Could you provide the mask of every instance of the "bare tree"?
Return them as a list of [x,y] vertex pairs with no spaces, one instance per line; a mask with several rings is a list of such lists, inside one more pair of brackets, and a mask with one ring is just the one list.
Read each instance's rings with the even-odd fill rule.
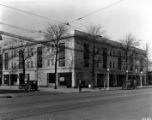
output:
[[102,35],[106,32],[102,29],[102,27],[98,25],[90,25],[87,29],[88,36],[87,34],[87,36],[90,42],[91,42],[91,46],[90,44],[91,48],[90,51],[88,51],[90,55],[89,55],[91,59],[91,62],[89,63],[91,66],[91,85],[93,89],[95,85],[95,70],[96,64],[100,61],[98,60],[97,59],[98,54],[99,56],[99,52],[96,47],[96,43],[98,38],[102,36],[100,35]]
[[[129,61],[131,57],[132,57],[135,52],[136,54],[136,47],[140,46],[139,45],[139,42],[141,41],[137,40],[131,33],[127,35],[126,36],[123,40],[120,40],[120,46],[124,53],[123,57],[122,58],[124,59],[126,74],[126,82],[128,80],[128,72],[130,61]],[[125,81],[123,81],[124,82],[125,84]]]
[[58,64],[57,66],[58,57],[58,53],[59,53],[61,49],[58,48],[60,48],[61,38],[65,36],[66,35],[68,31],[67,27],[63,24],[54,24],[56,25],[51,25],[47,28],[46,32],[45,37],[48,41],[49,39],[51,43],[51,45],[49,46],[54,48],[55,62],[55,84],[54,88],[57,89],[58,76],[57,72],[57,68]]
[[23,42],[22,40],[21,44],[24,44],[24,46],[20,48],[18,52],[19,56],[19,67],[22,68],[23,77],[23,81],[25,81],[26,69],[26,61],[32,57],[33,55],[33,53],[30,53],[30,51],[28,45],[29,43],[28,42],[24,43]]
[[[7,61],[13,61],[13,59],[17,57],[19,58],[18,60],[18,64],[15,64],[17,65],[11,67],[10,65],[10,67],[13,69],[9,69],[13,72],[16,71],[18,69],[22,69],[22,74],[21,81],[19,82],[23,82],[25,81],[26,69],[26,64],[27,60],[31,59],[31,58],[34,54],[34,52],[32,51],[30,51],[30,47],[28,45],[31,43],[29,42],[28,42],[21,40],[12,38],[14,39],[10,40],[12,41],[7,43],[11,46],[7,49],[13,52],[12,53],[10,52],[12,55],[10,55],[8,59],[10,59]],[[19,46],[20,46],[19,48],[15,48],[16,42],[18,47]]]

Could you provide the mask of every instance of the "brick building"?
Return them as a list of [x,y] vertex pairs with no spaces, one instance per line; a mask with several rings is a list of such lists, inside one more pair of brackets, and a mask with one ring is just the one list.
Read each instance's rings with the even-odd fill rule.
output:
[[[119,43],[99,36],[97,40],[94,42],[96,54],[95,59],[96,63],[94,64],[95,74],[95,86],[99,86],[102,87],[106,85],[107,79],[107,74],[109,74],[109,80],[110,86],[121,86],[123,81],[125,78],[127,72],[129,79],[137,77],[138,81],[142,79],[144,85],[146,82],[146,71],[144,55],[145,57],[145,51],[136,48],[136,51],[129,60],[128,68],[126,71],[125,63],[123,59],[124,52],[121,48]],[[90,56],[92,52],[91,48],[93,44],[88,38],[87,40],[86,34],[82,32],[75,30],[73,34],[64,39],[60,40],[60,46],[62,47],[62,51],[58,55],[58,68],[57,66],[58,77],[57,86],[77,87],[80,78],[83,82],[84,86],[88,86],[91,82],[91,75],[92,65],[91,56]],[[33,45],[26,48],[27,54],[31,55],[26,61],[26,80],[37,80],[39,85],[44,86],[54,86],[55,79],[54,68],[54,55],[53,48],[44,46],[46,45],[36,44],[38,45]],[[19,85],[22,81],[22,65],[20,62],[20,55],[19,48],[14,49],[5,49],[5,52],[3,54],[3,77],[2,84],[15,85]]]

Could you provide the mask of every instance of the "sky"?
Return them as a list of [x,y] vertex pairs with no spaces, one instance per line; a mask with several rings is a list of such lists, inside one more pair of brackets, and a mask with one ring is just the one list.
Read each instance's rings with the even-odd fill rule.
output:
[[[50,19],[48,20],[21,12],[5,7],[0,5],[0,23],[4,23],[13,25],[25,28],[31,30],[35,30],[39,31],[40,30],[45,31],[49,24],[53,24],[64,23],[68,22],[75,27],[72,27],[72,29],[77,29],[83,31],[90,25],[97,25],[101,26],[106,32],[106,34],[110,39],[118,41],[124,38],[127,34],[132,33],[137,39],[141,41],[140,48],[145,48],[145,44],[147,43],[151,49],[152,43],[152,39],[151,41],[152,35],[151,33],[152,29],[152,0],[122,0],[116,4],[112,6],[105,9],[101,9],[116,2],[120,0],[0,0],[0,4],[1,4],[20,9],[42,16]],[[27,31],[23,31],[18,29],[16,29],[0,24],[0,30],[17,34],[27,36],[42,37],[42,33],[28,33]],[[77,21],[76,19],[85,16],[87,16],[82,19]],[[89,14],[93,12],[95,14]],[[95,12],[97,10],[101,11]]]

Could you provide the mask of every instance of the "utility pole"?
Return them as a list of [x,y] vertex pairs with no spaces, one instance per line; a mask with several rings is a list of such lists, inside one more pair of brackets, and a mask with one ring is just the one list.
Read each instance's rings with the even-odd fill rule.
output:
[[107,90],[109,90],[109,68],[107,68]]

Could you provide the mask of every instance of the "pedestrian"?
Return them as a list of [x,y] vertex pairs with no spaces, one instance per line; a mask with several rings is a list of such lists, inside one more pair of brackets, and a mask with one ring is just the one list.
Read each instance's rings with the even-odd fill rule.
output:
[[82,90],[82,82],[83,81],[79,80],[79,92],[83,91]]

